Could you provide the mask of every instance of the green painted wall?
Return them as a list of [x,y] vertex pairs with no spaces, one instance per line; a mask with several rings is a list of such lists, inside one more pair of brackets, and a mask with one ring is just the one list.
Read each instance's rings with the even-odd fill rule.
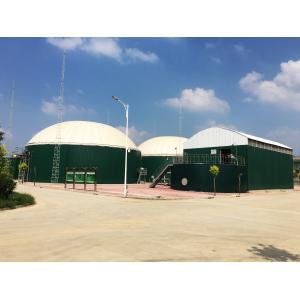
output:
[[[213,178],[209,172],[210,164],[179,164],[172,167],[171,178],[171,188],[183,190],[188,190],[208,192],[213,192]],[[247,168],[242,166],[228,165],[219,165],[220,171],[216,179],[216,192],[238,192],[239,182],[238,178],[238,174],[242,173],[241,180],[241,192],[245,192],[248,190],[247,181]],[[185,187],[182,183],[182,178],[186,178],[188,183]]]
[[[59,182],[64,182],[65,176],[65,167],[98,167],[97,178],[97,183],[123,183],[124,179],[124,158],[125,154],[124,149],[120,148],[93,146],[73,145],[61,145],[61,152],[60,175]],[[34,168],[36,168],[36,182],[50,182],[51,178],[52,165],[54,145],[34,145],[25,147],[30,153],[31,157],[29,165],[30,166],[29,175],[29,181],[34,181]],[[131,150],[128,154],[128,183],[136,183],[138,176],[138,170],[141,164],[141,156],[139,151]]]
[[231,149],[231,154],[245,157],[245,161],[247,169],[248,186],[249,190],[266,189],[289,189],[293,188],[293,156],[288,154],[273,151],[254,147],[246,145],[239,146],[219,147],[188,149],[184,150],[184,153],[189,154],[210,154],[212,149],[217,149],[217,155],[220,155],[220,149]]
[[142,167],[147,168],[147,182],[152,182],[152,180],[151,176],[154,176],[154,178],[158,175],[159,169],[160,171],[162,166],[169,164],[167,163],[172,163],[173,159],[173,157],[163,156],[143,156],[142,159]]
[[259,148],[248,146],[248,185],[250,190],[265,189],[293,189],[293,156],[288,154],[282,153],[277,152]]

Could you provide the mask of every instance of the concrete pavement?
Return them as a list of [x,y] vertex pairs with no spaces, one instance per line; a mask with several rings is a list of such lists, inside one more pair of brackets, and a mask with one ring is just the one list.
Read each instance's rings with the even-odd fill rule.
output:
[[132,199],[98,194],[59,190],[20,185],[18,191],[31,193],[36,199],[37,205],[12,210],[0,211],[0,261],[296,261],[300,260],[300,191],[287,191],[255,192],[238,198],[234,196],[219,196],[213,199],[199,198],[176,200],[150,200]]

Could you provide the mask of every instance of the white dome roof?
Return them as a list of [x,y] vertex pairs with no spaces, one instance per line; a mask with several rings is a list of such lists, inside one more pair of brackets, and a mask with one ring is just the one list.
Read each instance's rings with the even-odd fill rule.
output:
[[[95,122],[83,121],[68,121],[66,122],[58,123],[48,127],[42,130],[32,137],[30,141],[27,144],[27,146],[31,145],[48,144],[57,144],[57,130],[59,123],[61,127],[61,138],[60,144],[88,145],[95,146],[108,146],[112,147],[125,148],[125,134],[119,130],[111,126],[104,124]],[[130,138],[128,138],[128,147],[134,149],[138,148],[136,146]]]
[[169,156],[182,155],[183,153],[183,143],[188,139],[183,137],[169,136],[159,136],[161,137],[156,137],[149,139],[144,142],[138,147],[141,152],[142,156]]

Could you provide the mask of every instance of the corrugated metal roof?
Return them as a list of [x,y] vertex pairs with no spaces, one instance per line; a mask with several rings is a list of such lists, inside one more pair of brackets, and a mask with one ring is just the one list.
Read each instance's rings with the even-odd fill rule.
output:
[[273,145],[284,148],[292,150],[293,149],[283,144],[270,140],[262,138],[245,133],[233,130],[234,131],[240,134],[245,136],[249,139],[250,139],[264,143]]
[[161,137],[156,137],[149,139],[144,142],[138,147],[141,152],[142,156],[169,156],[182,155],[183,153],[183,143],[188,139],[183,137],[169,136],[159,136]]
[[[60,123],[61,129],[61,144],[85,145],[102,146],[108,146],[112,147],[125,148],[125,134],[119,130],[111,126],[104,124],[95,122],[83,121],[69,121]],[[57,131],[58,123],[57,123],[42,130],[32,137],[31,139],[26,145],[52,144],[57,144],[57,137],[56,139]],[[136,149],[137,148],[133,141],[128,137],[128,147],[132,149]]]
[[249,145],[249,139],[263,143],[268,144],[287,149],[292,150],[292,148],[277,142],[258,137],[248,134],[231,129],[226,128],[222,127],[212,127],[203,130],[197,133],[189,139],[184,143],[184,149],[200,148],[209,147],[227,146],[236,145]]

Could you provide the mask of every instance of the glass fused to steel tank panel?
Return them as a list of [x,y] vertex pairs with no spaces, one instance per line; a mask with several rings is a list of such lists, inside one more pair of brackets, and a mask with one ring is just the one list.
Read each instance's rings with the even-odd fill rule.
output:
[[[77,168],[97,167],[97,177],[96,179],[98,183],[123,183],[124,179],[124,165],[125,135],[121,131],[108,125],[94,122],[80,121],[71,121],[61,123],[61,137],[59,178],[59,182],[64,183],[66,168]],[[43,130],[35,135],[27,144],[26,148],[31,154],[31,169],[36,168],[36,182],[50,182],[51,178],[52,158],[55,145],[55,124]],[[138,176],[138,171],[141,165],[141,155],[135,144],[129,138],[128,142],[130,151],[128,153],[128,183],[136,183]],[[33,181],[34,172],[29,172],[29,181]],[[76,175],[79,179],[80,174]]]

